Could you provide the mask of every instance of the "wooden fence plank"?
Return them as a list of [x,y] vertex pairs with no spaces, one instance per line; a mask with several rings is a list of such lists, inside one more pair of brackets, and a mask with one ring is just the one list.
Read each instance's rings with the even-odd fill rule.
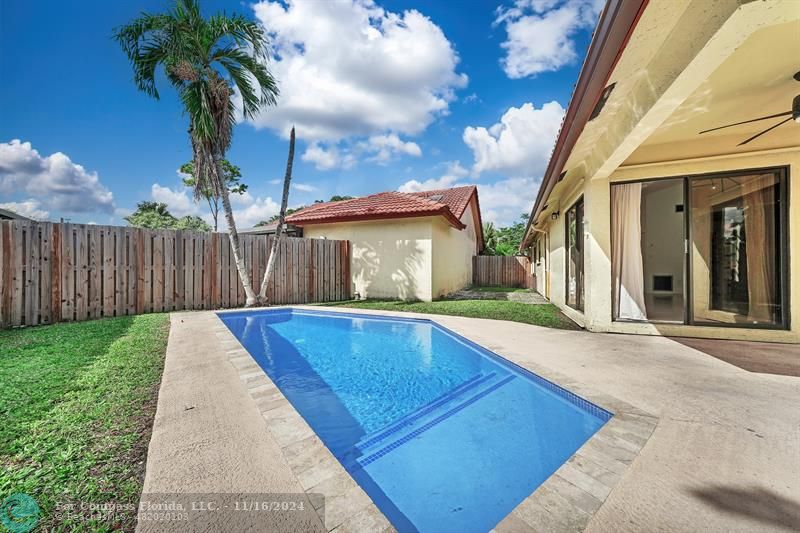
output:
[[62,320],[67,321],[73,321],[75,318],[74,314],[75,292],[75,239],[74,228],[72,224],[62,224],[62,238],[61,243],[62,257],[61,280],[62,278],[61,297]]
[[88,317],[93,318],[99,318],[102,307],[100,285],[100,275],[102,268],[100,261],[100,228],[97,226],[88,226],[86,234],[87,250],[86,261],[88,290],[86,296],[86,312]]
[[116,282],[115,271],[115,263],[116,252],[114,227],[105,226],[102,232],[102,302],[102,314],[106,317],[114,316],[115,304],[115,286]]
[[473,261],[473,285],[480,286],[498,286],[530,288],[531,284],[530,263],[529,258],[522,256],[474,256]]
[[175,290],[174,284],[175,276],[175,236],[174,232],[168,231],[164,231],[164,310],[170,312],[174,310]]
[[38,252],[39,248],[39,230],[38,225],[26,223],[24,227],[26,256],[25,259],[25,325],[34,325],[38,324],[38,286],[39,256]]
[[75,314],[77,322],[89,318],[88,308],[89,286],[88,261],[89,249],[86,225],[81,224],[74,226],[75,232],[74,269],[75,267]]
[[193,309],[202,309],[202,270],[203,266],[202,262],[203,258],[203,248],[205,243],[203,234],[195,233],[194,260],[194,274],[193,278],[194,286],[194,302]]
[[[52,301],[51,297],[52,285],[52,238],[53,224],[49,223],[43,223],[39,225],[40,227],[40,269],[38,281],[39,289],[39,305],[40,323],[47,324],[52,323],[52,318],[51,307]],[[2,278],[2,274],[0,274],[0,281]]]

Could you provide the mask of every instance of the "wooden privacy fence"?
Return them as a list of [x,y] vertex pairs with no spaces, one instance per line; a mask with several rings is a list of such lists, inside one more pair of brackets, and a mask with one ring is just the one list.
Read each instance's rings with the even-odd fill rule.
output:
[[[14,221],[0,221],[0,327],[38,324],[165,311],[236,307],[245,305],[245,296],[232,255],[228,234],[106,226]],[[269,302],[281,304],[342,300],[351,298],[349,242],[323,239],[283,238],[279,246],[276,266],[268,288]],[[266,266],[273,238],[261,235],[240,235],[241,247],[257,293]]]
[[524,256],[473,256],[473,286],[493,286],[514,287],[533,288],[533,283],[529,258]]

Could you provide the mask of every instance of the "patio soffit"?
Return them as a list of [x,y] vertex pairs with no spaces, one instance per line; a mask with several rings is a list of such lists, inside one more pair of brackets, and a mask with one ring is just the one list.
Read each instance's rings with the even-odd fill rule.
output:
[[770,2],[741,2],[734,0],[675,0],[668,2],[649,2],[607,83],[616,85],[599,115],[585,126],[564,167],[567,172],[560,188],[569,189],[574,179],[605,179],[619,166],[648,162],[707,156],[799,145],[796,123],[785,124],[775,131],[779,133],[740,147],[735,145],[771,124],[755,123],[743,129],[731,128],[698,136],[699,132],[713,127],[791,109],[793,95],[800,94],[800,83],[791,78],[800,67],[792,50],[800,48],[800,10],[795,0],[774,0]]

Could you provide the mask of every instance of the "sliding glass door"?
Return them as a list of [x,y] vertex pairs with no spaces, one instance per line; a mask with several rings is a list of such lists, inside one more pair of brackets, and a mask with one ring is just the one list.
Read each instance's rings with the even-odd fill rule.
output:
[[653,180],[612,185],[612,295],[614,319],[727,326],[788,328],[787,261],[787,183],[784,169],[766,170]]
[[690,184],[690,266],[692,274],[691,300],[692,322],[719,325],[748,325],[781,326],[783,322],[783,253],[785,246],[782,208],[783,184],[779,173],[771,172],[691,179]]
[[566,292],[566,303],[571,307],[580,311],[584,311],[584,265],[583,232],[584,206],[582,197],[566,212],[566,239],[567,261]]

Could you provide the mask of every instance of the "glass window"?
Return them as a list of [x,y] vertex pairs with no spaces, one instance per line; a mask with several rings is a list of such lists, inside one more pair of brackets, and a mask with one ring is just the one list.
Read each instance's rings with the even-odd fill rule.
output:
[[584,261],[583,250],[583,199],[581,199],[566,212],[566,244],[567,252],[566,303],[572,308],[583,311],[584,307],[584,285],[583,280],[584,270],[583,265]]

